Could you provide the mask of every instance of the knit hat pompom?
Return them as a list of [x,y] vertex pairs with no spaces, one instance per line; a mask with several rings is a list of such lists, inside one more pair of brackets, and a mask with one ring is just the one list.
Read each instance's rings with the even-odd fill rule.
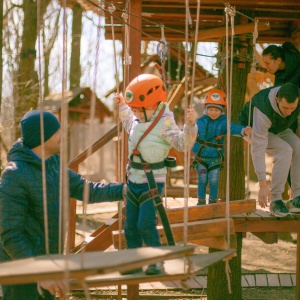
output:
[[207,104],[206,107],[206,109],[211,108],[216,108],[220,110],[222,111],[220,112],[224,112],[224,107],[222,105],[212,104]]
[[[32,110],[25,114],[21,121],[21,131],[23,139],[24,144],[31,149],[41,145],[41,121],[40,123],[41,114],[40,110]],[[43,111],[44,127],[44,142],[51,138],[57,131],[60,127],[60,124],[57,118],[53,114],[49,112]]]

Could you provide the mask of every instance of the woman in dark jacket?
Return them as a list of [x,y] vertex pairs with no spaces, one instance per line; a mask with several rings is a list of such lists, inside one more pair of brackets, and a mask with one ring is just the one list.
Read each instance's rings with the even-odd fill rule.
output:
[[[26,114],[21,121],[22,138],[15,142],[8,154],[8,164],[2,174],[0,182],[0,261],[4,262],[12,260],[46,254],[46,245],[44,211],[42,171],[42,150],[40,128],[40,111],[34,110]],[[58,154],[60,147],[60,125],[56,117],[48,112],[43,112],[44,126],[44,147],[47,208],[48,238],[49,254],[59,254],[59,201],[60,179],[60,159]],[[69,169],[69,196],[82,201],[84,185],[87,184],[89,188],[89,203],[94,203],[112,201],[119,201],[123,199],[123,183],[117,183],[104,184],[97,182],[89,182],[78,174]],[[52,295],[56,293],[60,296],[65,293],[64,287],[59,281],[51,281],[41,286],[46,288],[43,298],[39,295],[36,284],[14,285],[2,286],[3,300],[14,300],[55,299]]]
[[290,82],[299,86],[300,88],[300,53],[298,49],[290,42],[285,42],[280,46],[274,45],[270,45],[262,51],[262,59],[265,65],[266,70],[271,73],[275,75],[275,86],[282,85],[287,82]]

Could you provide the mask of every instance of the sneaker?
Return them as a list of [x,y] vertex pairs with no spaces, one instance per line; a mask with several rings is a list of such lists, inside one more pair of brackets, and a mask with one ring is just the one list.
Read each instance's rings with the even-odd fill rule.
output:
[[293,199],[291,199],[286,202],[286,206],[290,213],[300,213],[300,196],[298,196]]
[[219,200],[209,200],[209,204],[216,204],[218,201]]
[[129,275],[139,273],[143,271],[143,269],[141,268],[136,268],[138,269],[127,270],[129,271],[120,272],[122,276],[123,275]]
[[198,199],[197,206],[206,205],[206,200],[204,199]]
[[153,264],[148,266],[145,272],[146,275],[158,275],[164,273],[164,263],[162,262],[158,262],[160,263]]
[[276,217],[282,217],[289,216],[290,214],[290,213],[287,209],[283,201],[281,200],[275,200],[277,201],[272,201],[270,205],[270,215],[272,215]]

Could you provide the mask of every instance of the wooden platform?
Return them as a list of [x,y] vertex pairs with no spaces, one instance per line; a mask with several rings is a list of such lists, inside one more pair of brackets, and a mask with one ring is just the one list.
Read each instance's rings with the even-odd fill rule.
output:
[[[142,271],[138,273],[130,275],[122,275],[118,272],[108,274],[99,276],[91,276],[86,278],[85,281],[88,287],[95,287],[108,286],[112,284],[118,285],[123,284],[129,285],[142,283],[147,282],[161,281],[180,280],[187,280],[192,277],[194,277],[197,272],[215,263],[225,259],[230,259],[236,255],[235,249],[234,249],[212,253],[192,255],[184,259],[180,258],[172,260],[165,261],[165,272],[159,275],[152,276],[148,276]],[[80,289],[81,287],[79,282],[74,279],[71,283],[72,289]]]
[[158,262],[190,255],[194,252],[195,247],[191,245],[185,246],[169,246],[157,248],[151,247],[105,252],[94,252],[66,255],[59,255],[41,256],[25,259],[21,259],[0,264],[0,285],[9,284],[17,284],[37,282],[42,280],[57,279],[61,279],[65,278],[66,274],[71,278],[85,279],[88,276],[100,274],[105,274],[117,271],[121,272],[151,264]]

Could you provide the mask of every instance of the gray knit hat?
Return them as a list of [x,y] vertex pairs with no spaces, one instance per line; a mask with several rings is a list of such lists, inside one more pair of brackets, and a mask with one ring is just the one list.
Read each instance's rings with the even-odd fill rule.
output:
[[[41,111],[39,110],[32,110],[25,114],[21,121],[21,131],[23,139],[24,144],[31,149],[41,145],[41,127],[40,129],[41,121],[40,123]],[[43,111],[44,127],[44,140],[45,142],[55,134],[60,127],[60,124],[57,118],[53,114],[49,112]]]
[[206,109],[211,108],[216,108],[220,110],[222,111],[220,112],[224,112],[224,106],[215,104],[207,104],[206,107]]

